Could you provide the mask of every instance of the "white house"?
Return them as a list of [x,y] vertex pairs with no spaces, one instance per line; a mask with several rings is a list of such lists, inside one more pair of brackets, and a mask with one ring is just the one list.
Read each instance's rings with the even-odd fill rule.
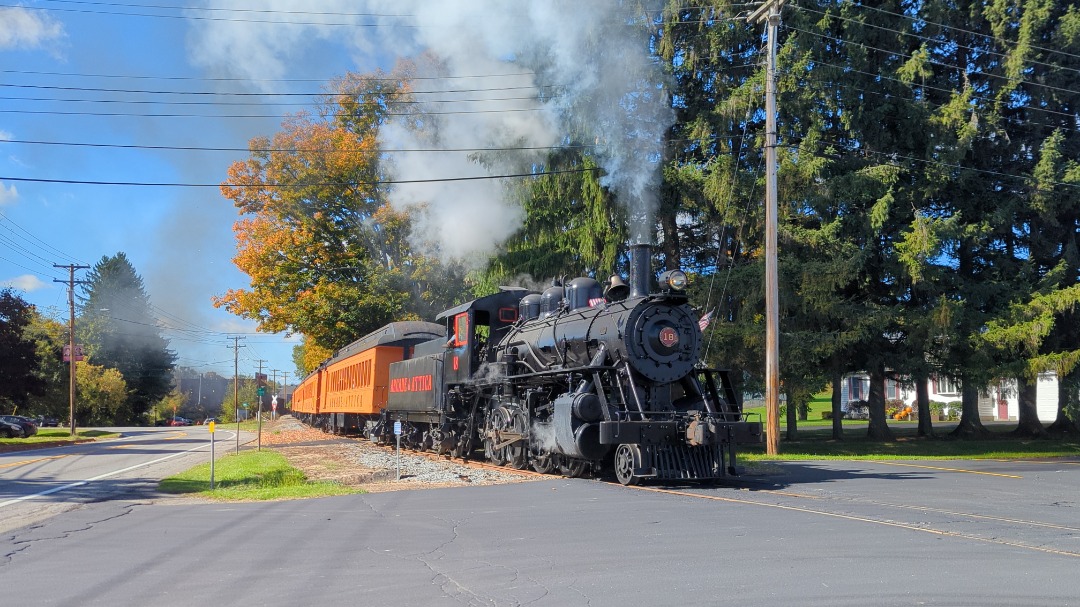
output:
[[[979,392],[979,417],[986,421],[1018,420],[1018,392],[1015,380],[1009,379],[1000,381]],[[1037,413],[1040,421],[1046,426],[1056,421],[1058,401],[1058,382],[1055,372],[1040,373],[1037,383]],[[846,411],[850,402],[868,399],[870,379],[866,373],[853,373],[845,376],[841,388],[841,409]],[[959,383],[945,378],[932,378],[928,386],[930,400],[946,403],[948,409],[953,406],[959,408],[962,400]],[[885,388],[885,400],[898,399],[915,408],[916,393],[913,385],[906,385],[887,378]]]

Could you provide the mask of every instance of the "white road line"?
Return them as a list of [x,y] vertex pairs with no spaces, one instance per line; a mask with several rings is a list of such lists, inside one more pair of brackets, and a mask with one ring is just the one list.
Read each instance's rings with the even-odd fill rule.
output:
[[145,462],[107,473],[81,481],[46,490],[41,492],[20,497],[0,503],[0,508],[38,497],[45,496],[65,490],[86,485],[92,482],[100,480],[135,469],[164,461],[196,451],[203,449],[209,448],[209,444],[205,444],[191,449],[154,460]]

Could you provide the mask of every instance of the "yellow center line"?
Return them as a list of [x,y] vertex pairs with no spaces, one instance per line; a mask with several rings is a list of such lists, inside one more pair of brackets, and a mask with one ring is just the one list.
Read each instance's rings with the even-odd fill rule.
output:
[[15,462],[0,465],[0,468],[6,468],[19,466],[37,462],[62,458],[69,456],[65,454],[66,455],[60,455],[44,457],[27,460],[23,460]]
[[167,437],[162,440],[173,440],[181,438],[187,436],[187,433],[182,431],[176,431],[179,433],[175,436]]
[[108,449],[125,449],[134,448],[140,445],[129,444],[125,444],[123,445],[117,445],[105,447]]
[[987,475],[1008,478],[1022,479],[1022,476],[998,473],[961,469],[932,466],[911,464],[880,460],[873,460],[873,463],[887,465],[917,468],[944,471],[956,472],[983,475]]
[[1051,459],[996,459],[987,461],[994,461],[1004,463],[1015,463],[1038,464],[1055,464],[1080,466],[1080,462],[1074,461],[1063,461]]
[[994,538],[988,538],[961,533],[907,524],[894,521],[883,520],[806,508],[736,498],[699,494],[688,492],[650,487],[632,486],[627,489],[644,491],[702,499],[759,506],[819,515],[898,528],[941,536],[958,538],[996,544],[1071,557],[1080,557],[1080,553]]

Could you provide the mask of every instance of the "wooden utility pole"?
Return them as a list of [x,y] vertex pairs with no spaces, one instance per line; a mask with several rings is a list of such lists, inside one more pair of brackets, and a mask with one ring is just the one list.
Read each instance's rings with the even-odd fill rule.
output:
[[237,336],[233,336],[234,344],[231,348],[234,349],[234,413],[236,420],[237,427],[236,432],[236,454],[239,454],[239,445],[240,423],[239,413],[238,386],[239,381],[238,370],[238,362],[239,340],[244,338]]
[[71,437],[76,437],[76,420],[75,413],[76,391],[76,373],[78,356],[76,351],[74,325],[75,320],[74,311],[74,287],[76,283],[73,272],[77,269],[88,269],[90,266],[73,264],[65,265],[53,264],[57,268],[68,268],[70,278],[66,281],[54,279],[54,282],[66,282],[68,286],[69,306],[69,339],[68,354],[69,362],[69,407],[70,433]]
[[765,280],[766,306],[766,376],[765,389],[766,411],[766,448],[769,455],[776,455],[779,450],[779,332],[777,217],[778,213],[777,177],[776,74],[776,42],[780,11],[785,0],[769,0],[753,11],[747,20],[757,23],[765,22],[767,26],[767,46],[765,163],[766,167],[766,202],[765,206],[766,226]]
[[287,398],[287,379],[289,374],[286,370],[282,373],[284,374],[282,390],[282,400],[280,404],[283,409],[287,406],[288,399]]

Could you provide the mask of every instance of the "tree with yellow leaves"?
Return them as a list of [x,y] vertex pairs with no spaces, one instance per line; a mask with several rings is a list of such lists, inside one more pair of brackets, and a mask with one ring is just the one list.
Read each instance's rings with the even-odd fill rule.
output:
[[241,216],[233,228],[238,242],[234,263],[251,278],[250,288],[234,289],[214,299],[214,305],[259,322],[259,330],[303,333],[307,347],[330,352],[393,320],[426,318],[449,302],[433,300],[432,293],[462,288],[461,270],[415,254],[408,245],[409,218],[387,204],[378,141],[380,127],[410,99],[409,65],[389,74],[378,72],[368,75],[349,74],[331,83],[317,111],[290,116],[272,138],[258,137],[249,142],[250,159],[234,162],[220,191],[236,205]]

